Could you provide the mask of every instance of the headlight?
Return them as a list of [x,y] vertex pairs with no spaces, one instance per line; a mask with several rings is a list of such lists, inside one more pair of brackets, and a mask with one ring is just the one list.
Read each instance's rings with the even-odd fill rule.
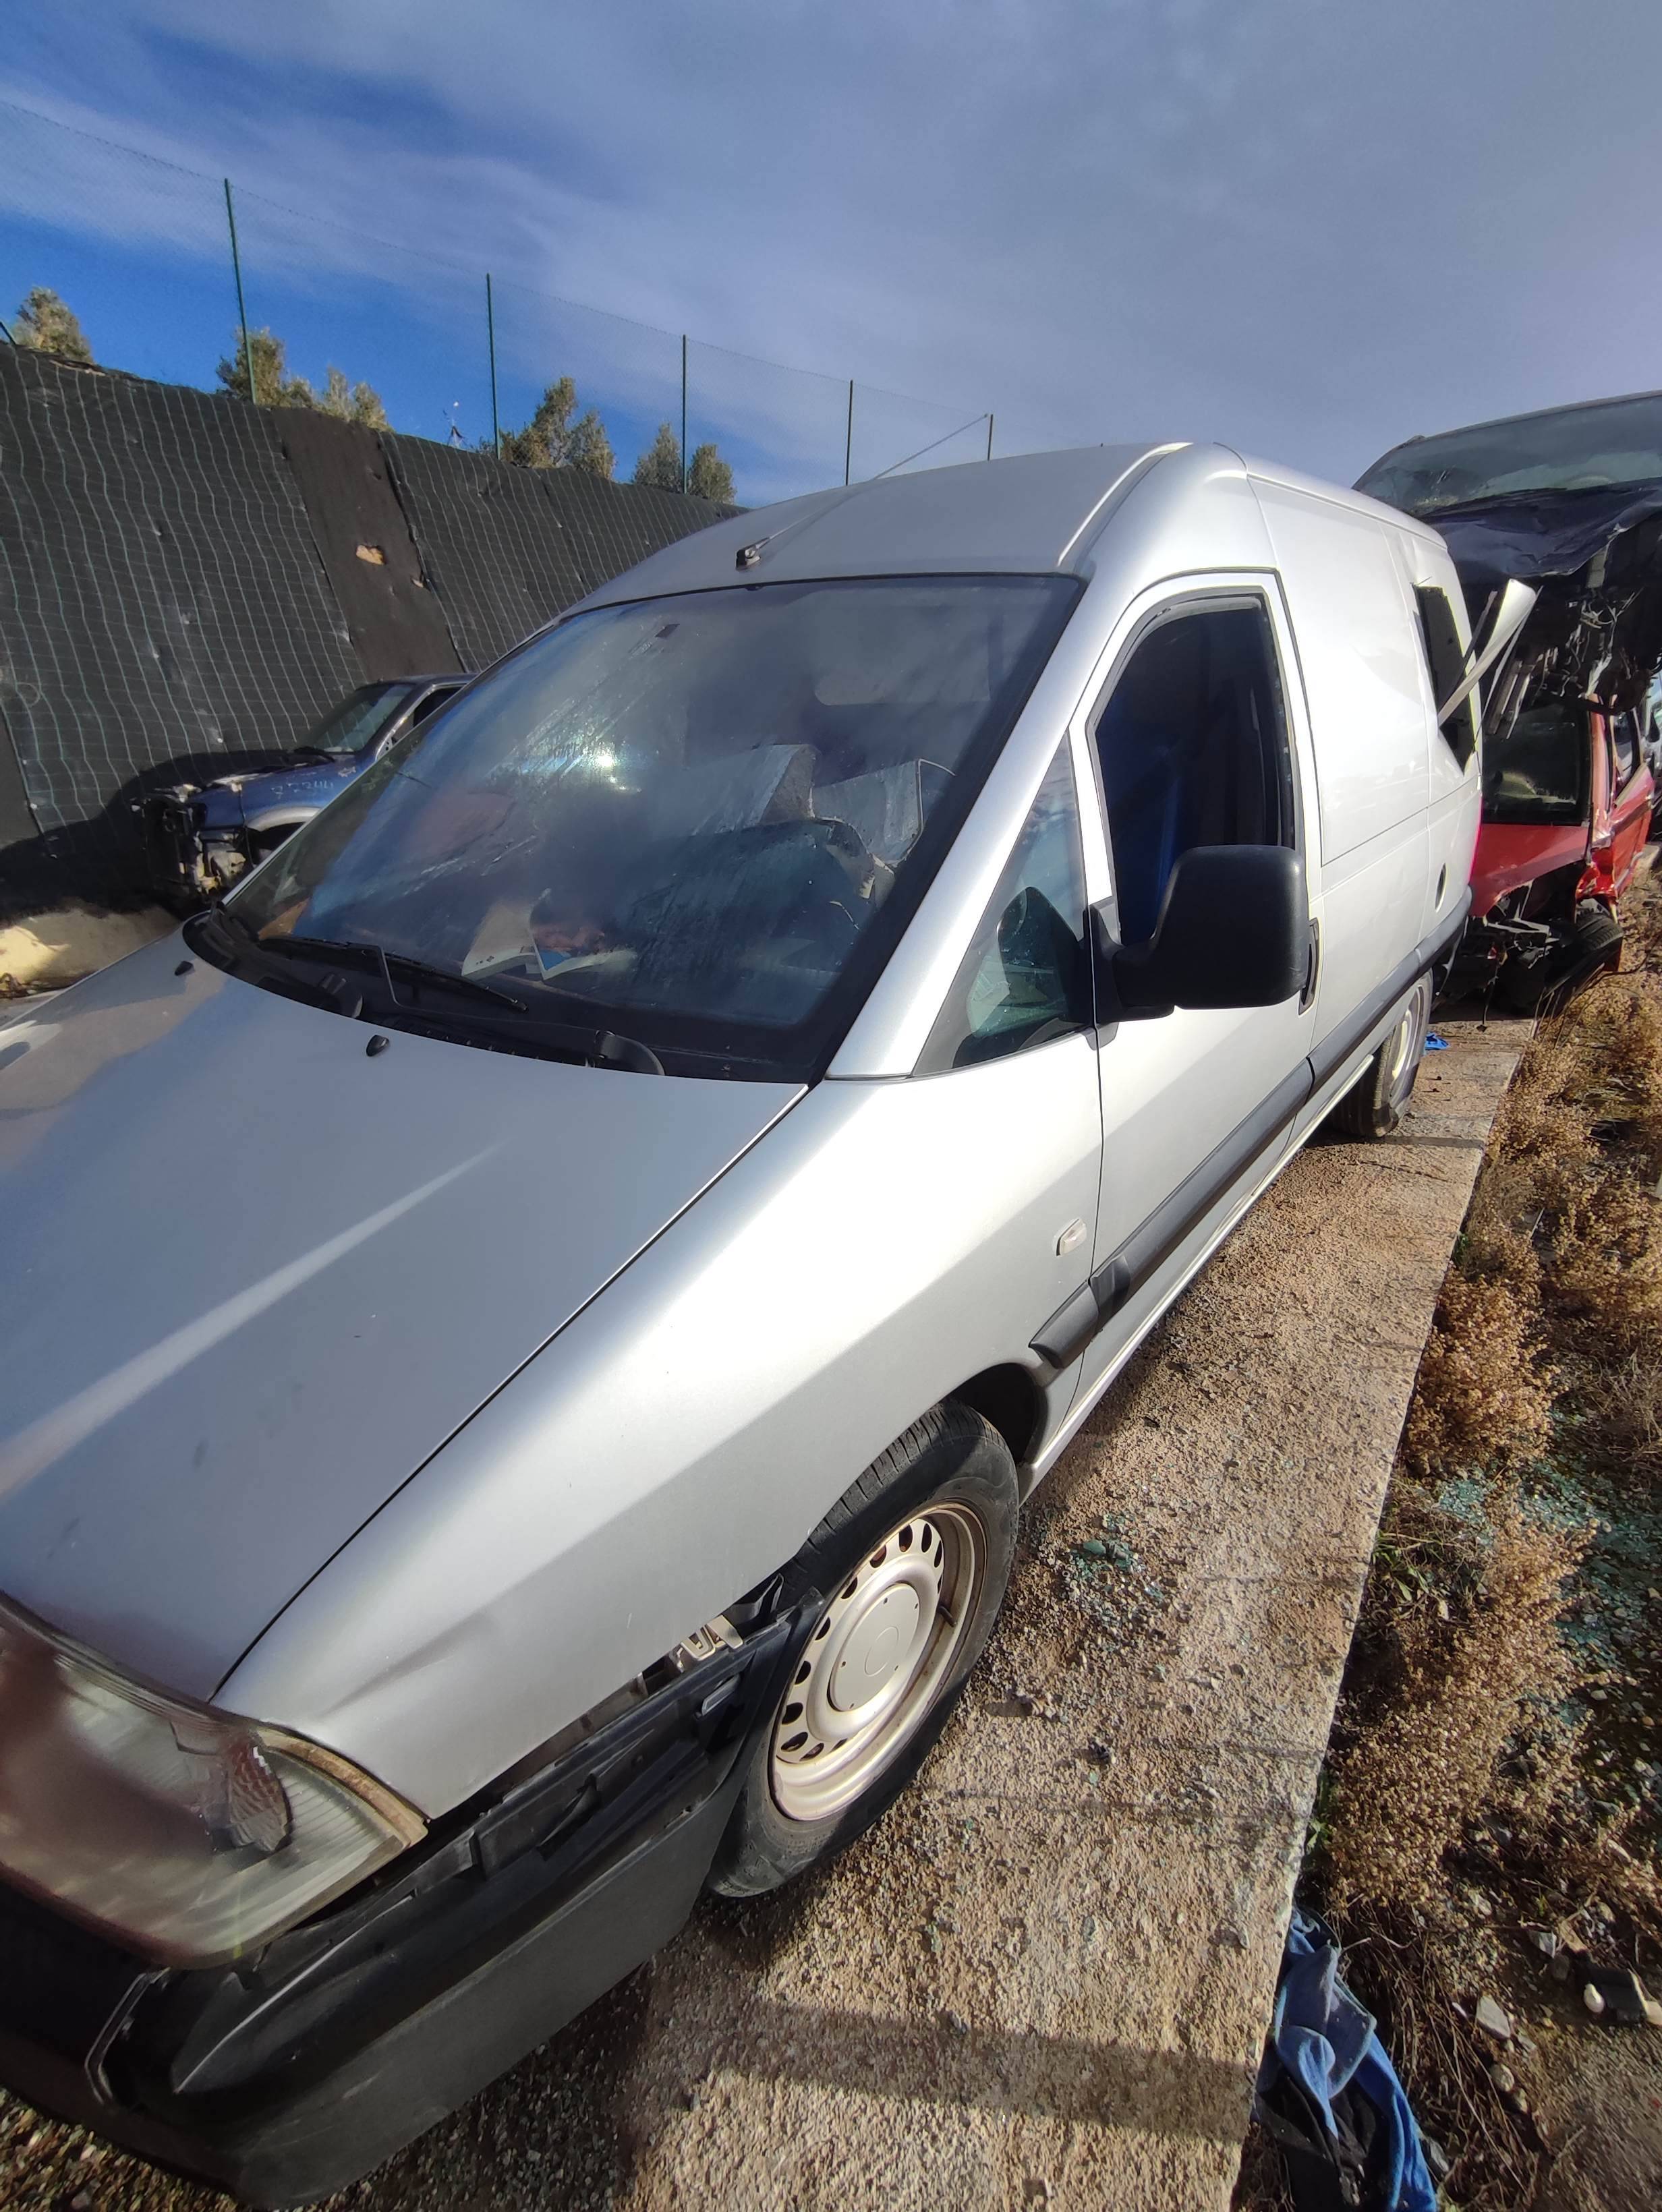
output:
[[278,1731],[217,1713],[129,1682],[99,1659],[0,1602],[0,1871],[139,1950],[173,1965],[219,1964],[243,1954],[322,1905],[420,1838],[425,1825],[405,1803],[334,1755]]

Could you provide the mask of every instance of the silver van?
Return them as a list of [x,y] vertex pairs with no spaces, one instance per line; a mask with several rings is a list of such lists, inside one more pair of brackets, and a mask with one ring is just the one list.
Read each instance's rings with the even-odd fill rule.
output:
[[1324,1115],[1364,1138],[1397,1127],[1423,1048],[1434,973],[1461,932],[1480,797],[1475,721],[1434,697],[1428,623],[1477,666],[1453,568],[1434,531],[1373,501],[1207,446],[1057,453],[889,479],[725,520],[655,555],[514,652],[177,934],[0,1028],[0,2077],[35,2104],[263,2204],[312,2197],[359,2174],[532,2048],[675,1932],[701,1891],[763,1892],[860,1834],[924,1759],[994,1626],[1020,1510],[1162,1310]]

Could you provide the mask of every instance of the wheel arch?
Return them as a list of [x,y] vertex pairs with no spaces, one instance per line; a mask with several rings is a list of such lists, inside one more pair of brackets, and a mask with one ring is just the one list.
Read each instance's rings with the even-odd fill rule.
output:
[[1003,1438],[1019,1468],[1027,1461],[1038,1440],[1044,1414],[1044,1399],[1034,1377],[1016,1363],[1007,1363],[985,1369],[945,1395],[947,1399],[965,1405],[981,1414]]

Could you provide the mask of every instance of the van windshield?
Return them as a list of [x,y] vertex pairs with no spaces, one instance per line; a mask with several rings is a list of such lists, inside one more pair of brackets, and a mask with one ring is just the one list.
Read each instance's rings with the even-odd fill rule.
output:
[[411,687],[399,683],[362,685],[337,705],[307,736],[305,748],[342,757],[356,755],[374,742],[407,699]]
[[227,911],[257,937],[369,947],[496,987],[505,1018],[605,1025],[723,1073],[794,1076],[823,1062],[908,920],[1065,621],[1078,586],[1055,577],[959,576],[743,586],[609,606],[575,616],[513,655],[422,733],[373,766],[232,896]]

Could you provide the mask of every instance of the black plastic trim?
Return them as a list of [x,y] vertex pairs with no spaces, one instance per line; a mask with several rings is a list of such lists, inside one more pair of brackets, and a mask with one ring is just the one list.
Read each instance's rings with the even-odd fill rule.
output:
[[1471,901],[1469,889],[1452,915],[1391,972],[1391,975],[1220,1144],[1045,1322],[1031,1340],[1030,1350],[1058,1370],[1079,1358],[1102,1328],[1150,1278],[1219,1200],[1284,1138],[1309,1100],[1331,1078],[1391,1010],[1449,951],[1464,927]]
[[529,1778],[462,1808],[373,1883],[246,1960],[221,1970],[160,1972],[36,1902],[0,1886],[0,2080],[32,2102],[161,2164],[266,2206],[307,2200],[345,2186],[514,2063],[673,1936],[697,1897],[744,1774],[746,1753],[779,1695],[800,1619],[771,1587],[755,1607],[734,1608],[741,1641],[675,1674]]
[[1032,1340],[1031,1349],[1058,1370],[1065,1367],[1083,1351],[1101,1326],[1104,1317],[1097,1302],[1092,1282],[1087,1279],[1044,1324]]

